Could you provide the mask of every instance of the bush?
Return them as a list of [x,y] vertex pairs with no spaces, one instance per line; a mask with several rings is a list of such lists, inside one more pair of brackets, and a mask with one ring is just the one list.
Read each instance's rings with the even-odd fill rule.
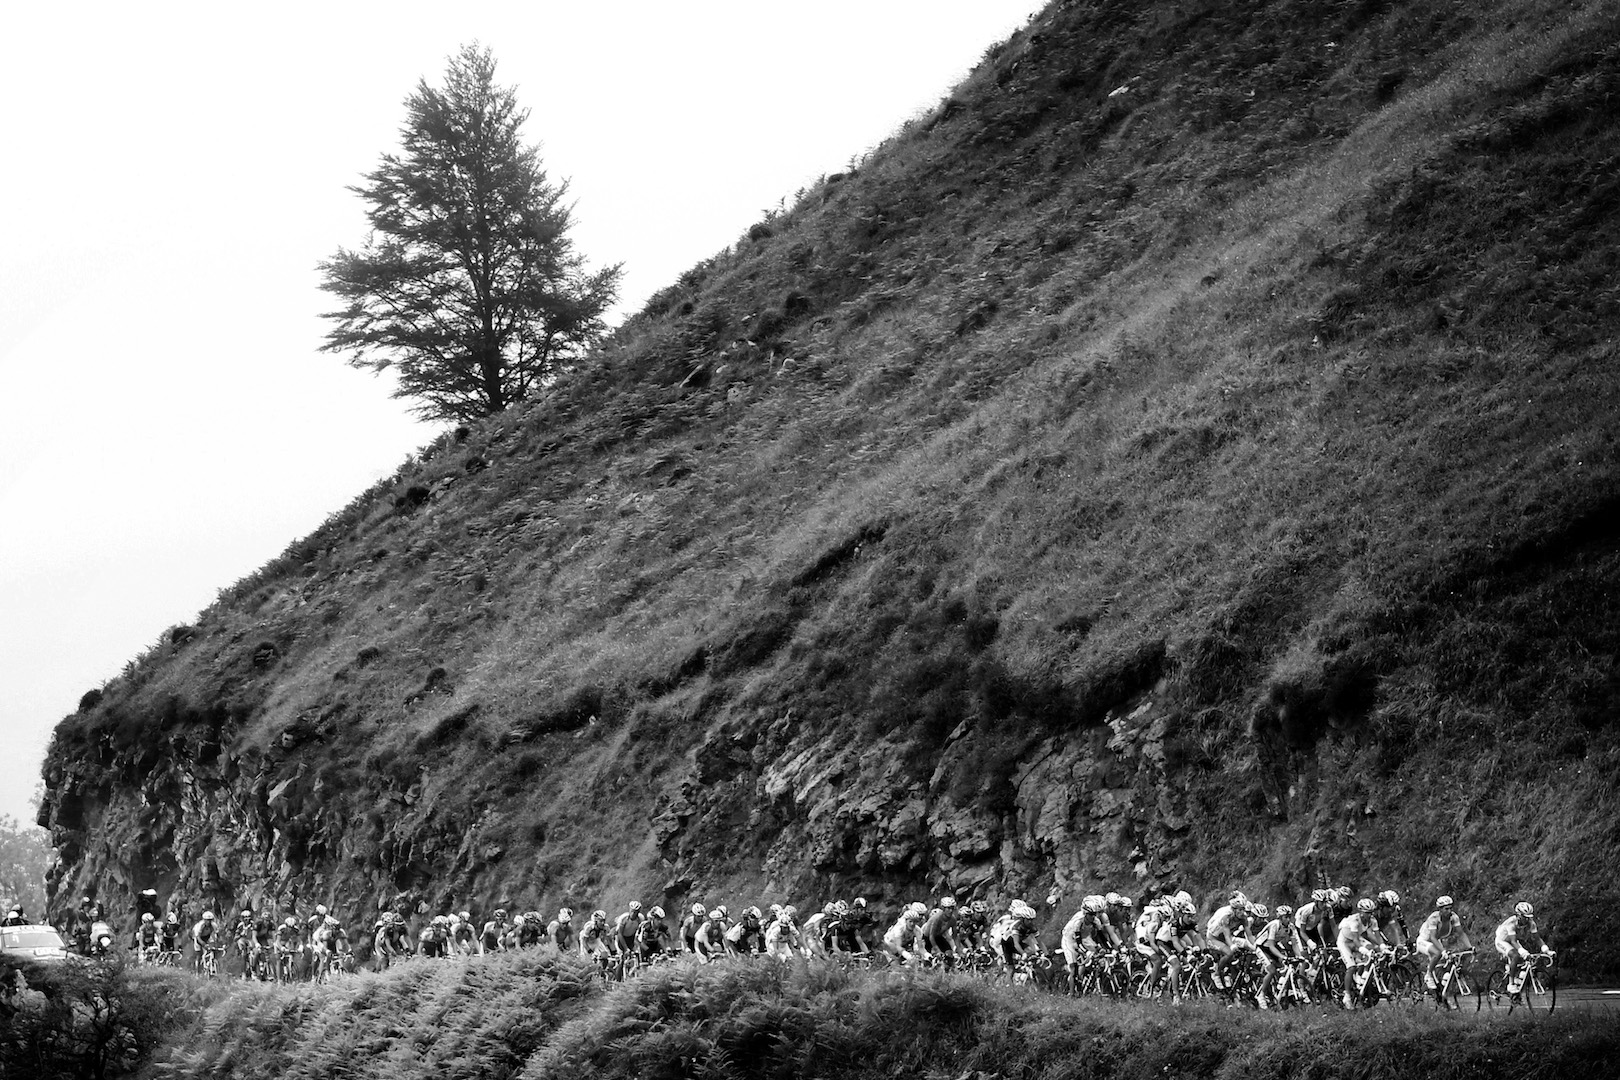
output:
[[201,1011],[198,986],[180,972],[132,971],[118,962],[24,965],[0,957],[0,1076],[26,1077],[30,1080],[87,1080],[128,1075],[141,1066],[175,1029],[194,1019]]

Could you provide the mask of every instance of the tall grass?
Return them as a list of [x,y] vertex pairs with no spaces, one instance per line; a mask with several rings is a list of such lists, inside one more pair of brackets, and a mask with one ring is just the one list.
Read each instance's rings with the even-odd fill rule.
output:
[[1278,1015],[1201,1004],[1174,1008],[1069,999],[942,974],[853,972],[822,963],[725,963],[663,967],[609,990],[574,961],[528,955],[478,958],[467,964],[410,964],[330,988],[244,988],[216,1005],[145,1072],[145,1077],[253,1080],[285,1077],[472,1078],[535,1080],[704,1077],[750,1080],[978,1075],[1048,1080],[1162,1080],[1167,1076],[1268,1080],[1433,1077],[1467,1080],[1545,1075],[1576,1079],[1612,1075],[1612,1057],[1620,1048],[1620,1022],[1606,1013],[1533,1018],[1380,1010],[1350,1014],[1311,1008]]

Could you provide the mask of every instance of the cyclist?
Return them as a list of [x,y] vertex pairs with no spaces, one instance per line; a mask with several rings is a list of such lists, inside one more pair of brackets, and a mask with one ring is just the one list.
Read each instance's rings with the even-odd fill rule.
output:
[[291,978],[293,967],[290,957],[301,952],[301,936],[296,918],[290,914],[277,926],[273,940],[274,953],[276,960],[274,976],[279,982],[284,976]]
[[993,923],[988,933],[989,944],[999,963],[1008,970],[1016,970],[1020,961],[1040,957],[1040,947],[1035,926],[1036,913],[1033,907],[1018,898],[1011,902],[1008,911]]
[[250,909],[243,909],[231,927],[234,948],[242,958],[243,963],[242,976],[245,980],[251,978],[253,965],[255,941],[255,921],[253,913]]
[[[169,911],[160,930],[160,953],[178,953],[180,948],[180,935],[182,930],[177,912]],[[178,965],[178,956],[174,960]]]
[[[1393,944],[1408,944],[1412,940],[1401,909],[1399,894],[1393,890],[1385,890],[1378,893],[1375,900],[1374,920],[1386,940]],[[1392,932],[1392,926],[1398,933]]]
[[194,925],[191,936],[194,954],[194,969],[197,974],[203,974],[205,963],[205,952],[211,952],[216,955],[223,951],[222,936],[216,924],[214,913],[210,911],[205,911],[200,921]]
[[837,900],[830,903],[824,910],[825,916],[818,926],[823,951],[828,955],[847,955],[851,953],[851,924],[854,917],[854,909],[851,904],[842,900]]
[[477,952],[477,931],[472,922],[470,911],[462,911],[455,916],[450,926],[450,940],[452,952],[460,956],[471,956]]
[[1061,934],[1061,948],[1065,958],[1072,993],[1078,988],[1081,955],[1091,956],[1101,951],[1104,947],[1118,948],[1121,940],[1109,917],[1108,898],[1099,894],[1091,894],[1084,897],[1080,908],[1063,927]]
[[1540,954],[1550,957],[1554,955],[1550,947],[1540,934],[1535,923],[1533,906],[1526,901],[1516,903],[1513,914],[1496,927],[1495,947],[1506,963],[1508,978],[1508,991],[1510,995],[1519,993],[1525,977],[1525,962],[1531,954],[1523,942],[1528,940]]
[[148,912],[142,914],[134,936],[133,944],[137,952],[138,964],[148,964],[155,962],[159,951],[160,937],[159,927],[153,915]]
[[1212,914],[1206,926],[1204,934],[1206,947],[1218,955],[1213,974],[1213,981],[1216,988],[1228,989],[1226,972],[1239,950],[1253,948],[1249,939],[1250,915],[1248,898],[1240,891],[1233,891],[1227,902]]
[[989,927],[989,904],[982,899],[974,901],[959,909],[955,931],[955,936],[961,950],[964,954],[976,952],[986,947]]
[[1105,897],[1108,921],[1113,929],[1115,938],[1123,945],[1132,935],[1136,917],[1133,898],[1114,892],[1108,892]]
[[1313,891],[1310,901],[1298,908],[1294,914],[1295,927],[1300,931],[1302,944],[1308,952],[1333,948],[1330,939],[1337,925],[1337,920],[1334,916],[1331,890],[1318,889]]
[[[1275,997],[1277,980],[1284,966],[1290,963],[1303,961],[1305,957],[1301,934],[1293,920],[1294,911],[1289,905],[1281,904],[1254,937],[1254,946],[1265,967],[1265,972],[1256,996],[1257,1004],[1264,1009]],[[1309,997],[1304,995],[1303,987],[1295,988],[1303,996],[1303,1004],[1310,1004]]]
[[606,970],[611,962],[612,948],[610,941],[612,932],[606,911],[599,909],[594,911],[578,933],[578,945],[579,955],[584,958],[595,960]]
[[424,957],[435,958],[443,958],[448,955],[449,933],[448,918],[443,915],[437,915],[418,933],[418,953]]
[[1146,902],[1133,927],[1133,942],[1136,952],[1146,959],[1146,986],[1150,988],[1156,984],[1161,968],[1161,956],[1154,942],[1161,927],[1169,916],[1171,903],[1169,897],[1159,897]]
[[765,952],[774,958],[784,962],[804,952],[802,937],[796,922],[796,909],[790,905],[784,907],[774,920],[765,928]]
[[4,919],[0,919],[0,926],[15,926],[30,925],[24,915],[20,906],[13,906],[9,910]]
[[312,945],[314,977],[318,980],[324,979],[334,967],[341,967],[344,957],[350,953],[347,932],[333,915],[327,915],[316,933]]
[[867,900],[863,897],[857,897],[838,913],[833,929],[836,938],[831,945],[843,952],[856,955],[870,955],[873,947],[870,941],[870,935],[878,920],[869,910]]
[[323,927],[329,910],[323,905],[317,905],[313,914],[305,921],[304,932],[304,939],[306,951],[312,951],[315,938]]
[[814,913],[806,919],[801,929],[801,938],[806,956],[827,956],[830,952],[827,927],[828,921],[834,918],[835,903],[829,901],[821,910]]
[[954,897],[948,895],[940,898],[938,906],[931,910],[914,937],[914,950],[916,959],[925,963],[936,956],[949,967],[957,958],[957,946],[955,931],[958,916],[957,905]]
[[695,903],[691,905],[689,914],[683,919],[680,929],[680,938],[685,952],[692,953],[696,952],[695,943],[696,931],[702,926],[707,916],[707,908],[701,903]]
[[1444,894],[1435,901],[1435,909],[1421,925],[1415,947],[1416,952],[1425,958],[1425,985],[1444,1003],[1435,973],[1436,964],[1447,954],[1466,951],[1472,947],[1460,919],[1455,913],[1453,897]]
[[572,908],[560,907],[556,918],[548,923],[546,933],[548,942],[560,952],[567,952],[575,947],[574,929],[572,925],[573,913]]
[[1340,922],[1336,945],[1345,967],[1345,982],[1342,1001],[1346,1008],[1353,1008],[1356,1000],[1351,988],[1359,989],[1365,982],[1366,976],[1363,972],[1370,966],[1375,950],[1388,947],[1374,920],[1377,903],[1370,898],[1363,898],[1357,902],[1357,911]]
[[521,915],[521,922],[516,925],[516,944],[519,949],[537,948],[545,938],[546,921],[538,911],[532,910]]
[[918,929],[926,919],[928,911],[922,903],[914,902],[905,907],[900,916],[883,937],[883,949],[893,959],[908,963],[912,958],[912,951]]
[[738,921],[726,930],[723,936],[724,947],[728,955],[755,956],[764,951],[765,943],[762,911],[756,906],[751,906],[743,911]]
[[1189,893],[1181,891],[1171,898],[1164,916],[1153,939],[1155,950],[1161,958],[1167,959],[1167,975],[1171,989],[1173,1003],[1180,1001],[1182,958],[1200,945],[1196,926],[1198,913]]
[[627,959],[635,955],[637,936],[643,924],[642,906],[639,901],[631,900],[627,910],[615,918],[613,925],[613,931],[609,940],[610,949],[620,960],[621,973]]
[[663,908],[655,905],[647,914],[637,931],[633,945],[634,953],[640,964],[648,963],[659,957],[673,952],[673,933],[666,920],[666,914]]
[[693,941],[694,951],[702,961],[708,962],[724,954],[725,950],[725,936],[728,929],[728,911],[724,905],[718,905],[708,912],[704,920],[696,929]]
[[503,908],[498,908],[490,920],[486,921],[479,938],[480,953],[485,954],[502,950],[505,946],[505,940],[509,927],[507,920],[507,911]]

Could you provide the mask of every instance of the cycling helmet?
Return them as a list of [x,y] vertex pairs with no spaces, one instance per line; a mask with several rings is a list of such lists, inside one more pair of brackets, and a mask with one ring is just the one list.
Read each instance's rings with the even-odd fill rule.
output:
[[1534,914],[1534,908],[1529,902],[1522,902],[1517,903],[1514,909],[1515,915],[1522,918],[1533,918]]
[[179,921],[177,913],[171,911],[167,914],[166,923],[178,923]]
[[987,901],[981,899],[972,902],[971,909],[975,914],[987,914],[989,910],[989,905]]
[[852,902],[852,907],[863,909],[867,907],[867,900],[863,897],[856,897]]
[[704,917],[707,913],[706,907],[701,903],[694,903],[691,907],[691,914],[699,918]]
[[1334,891],[1335,895],[1341,900],[1348,900],[1352,894],[1352,890],[1347,886],[1339,886]]
[[1284,904],[1279,904],[1275,910],[1274,915],[1276,919],[1281,920],[1287,919],[1293,915],[1294,910],[1290,905]]
[[629,904],[628,909],[631,914],[637,914],[641,912],[642,906],[639,901],[632,900]]
[[948,910],[956,908],[956,902],[954,898],[950,896],[943,896],[939,902],[939,908]]
[[1252,916],[1262,919],[1266,919],[1270,917],[1269,909],[1265,905],[1257,903],[1251,903],[1249,906],[1249,911]]
[[826,916],[833,916],[837,914],[838,901],[829,901],[824,904],[821,913]]
[[471,916],[469,911],[461,911],[458,916],[461,921],[466,922],[471,922]]
[[762,913],[757,906],[751,906],[743,912],[744,916],[750,918],[757,920],[762,919]]
[[1246,905],[1250,902],[1245,894],[1240,890],[1234,889],[1229,895],[1229,903],[1235,907]]
[[327,915],[327,908],[323,905],[317,905],[315,911],[315,915],[323,917]]
[[920,902],[911,902],[906,909],[907,913],[918,918],[926,916],[927,912],[926,906]]
[[288,916],[285,920],[283,925],[289,928],[296,929],[297,925],[296,917]]
[[727,917],[729,913],[724,905],[718,905],[707,913],[710,919],[723,919]]
[[[151,923],[155,921],[154,916],[150,913],[144,913],[141,917],[141,923]],[[19,913],[14,908],[11,914],[15,915]]]
[[791,920],[795,918],[797,914],[796,908],[792,905],[783,906],[780,917],[787,920]]
[[598,909],[594,911],[593,910],[591,918],[595,921],[605,921],[607,918],[606,910]]
[[1174,897],[1178,904],[1189,907],[1195,906],[1193,900],[1190,894],[1184,890],[1177,892]]
[[566,924],[571,922],[573,915],[572,909],[567,907],[561,907],[558,912],[558,922]]
[[502,921],[506,919],[507,915],[507,911],[503,908],[498,908],[494,913],[494,919],[497,921]]
[[773,916],[780,916],[784,909],[783,905],[774,903],[768,906],[770,907],[768,909]]
[[333,916],[328,915],[324,921],[324,925],[328,927],[336,927],[339,925],[339,921]]
[[1449,909],[1454,906],[1454,901],[1452,897],[1448,895],[1442,895],[1435,901],[1436,909]]
[[1021,900],[1016,900],[1011,903],[1009,912],[1015,920],[1032,920],[1037,917],[1035,910],[1029,905]]
[[213,912],[209,911],[205,911],[202,917],[203,921],[214,921],[215,917]]
[[849,915],[851,910],[849,906],[846,902],[840,900],[833,903],[831,914],[841,917]]
[[1386,890],[1378,894],[1377,899],[1387,905],[1397,908],[1400,904],[1400,897],[1394,890]]
[[1196,908],[1190,899],[1183,899],[1182,894],[1178,894],[1174,901],[1174,909],[1184,916],[1193,916],[1196,912]]
[[1082,909],[1087,912],[1093,914],[1100,913],[1106,910],[1107,906],[1107,901],[1105,897],[1100,895],[1087,895],[1082,902]]
[[648,914],[651,919],[664,919],[666,914],[661,906],[654,906]]
[[1326,903],[1330,898],[1330,891],[1323,889],[1316,889],[1311,894],[1311,901],[1317,903]]
[[252,915],[251,909],[243,909],[241,912],[241,917],[247,919],[251,919]]
[[1377,905],[1373,899],[1364,897],[1357,901],[1357,910],[1362,913],[1370,913],[1375,911]]

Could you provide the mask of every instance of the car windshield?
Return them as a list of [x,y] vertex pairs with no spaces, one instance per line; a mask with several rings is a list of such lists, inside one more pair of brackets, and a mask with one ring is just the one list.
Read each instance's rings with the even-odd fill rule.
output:
[[28,931],[7,931],[0,935],[0,945],[8,949],[57,948],[62,948],[63,942],[55,932],[47,930],[32,930]]

